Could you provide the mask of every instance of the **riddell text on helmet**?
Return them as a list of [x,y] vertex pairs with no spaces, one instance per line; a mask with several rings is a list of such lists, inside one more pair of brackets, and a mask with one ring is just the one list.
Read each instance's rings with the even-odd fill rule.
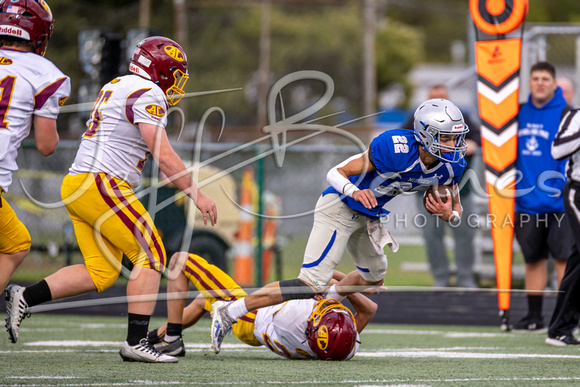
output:
[[18,27],[11,26],[7,26],[3,25],[4,26],[0,26],[0,35],[8,35],[24,39],[26,39],[30,40],[30,36],[28,32]]

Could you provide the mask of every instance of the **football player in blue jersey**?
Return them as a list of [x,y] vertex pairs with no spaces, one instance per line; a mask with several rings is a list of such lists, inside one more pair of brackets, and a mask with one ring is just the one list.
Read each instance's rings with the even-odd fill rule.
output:
[[325,190],[316,205],[313,227],[306,248],[302,268],[297,279],[273,283],[242,299],[234,301],[218,301],[213,304],[211,334],[214,352],[218,353],[223,339],[237,319],[252,310],[293,299],[310,298],[323,291],[330,281],[335,268],[347,249],[358,270],[359,277],[357,286],[366,287],[371,291],[382,285],[387,268],[387,258],[382,248],[388,244],[394,252],[398,249],[398,245],[382,222],[380,217],[389,213],[384,206],[399,194],[412,191],[422,191],[431,186],[442,185],[448,186],[455,200],[443,200],[437,195],[427,195],[425,206],[429,211],[447,222],[459,222],[462,212],[457,185],[465,165],[464,156],[467,149],[465,138],[468,128],[459,109],[450,101],[443,99],[431,99],[421,104],[414,113],[414,132],[402,129],[387,131],[375,138],[367,150],[346,160],[328,171],[327,180],[332,186]]

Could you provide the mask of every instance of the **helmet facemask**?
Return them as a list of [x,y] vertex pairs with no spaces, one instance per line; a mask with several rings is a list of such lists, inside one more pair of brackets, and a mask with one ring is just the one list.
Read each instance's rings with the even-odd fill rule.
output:
[[167,98],[168,102],[171,106],[175,105],[182,99],[185,94],[184,89],[186,83],[189,77],[188,74],[174,67],[175,68],[170,69],[173,75],[174,81],[173,85],[169,87],[166,91]]
[[[467,144],[465,140],[465,134],[468,130],[464,124],[466,130],[460,134],[445,132],[437,129],[431,126],[426,126],[425,131],[431,136],[431,140],[425,141],[425,143],[430,143],[430,146],[424,145],[425,149],[432,155],[442,161],[446,162],[457,163],[464,159],[465,154],[467,150]],[[442,135],[457,136],[454,146],[445,145],[441,139]]]

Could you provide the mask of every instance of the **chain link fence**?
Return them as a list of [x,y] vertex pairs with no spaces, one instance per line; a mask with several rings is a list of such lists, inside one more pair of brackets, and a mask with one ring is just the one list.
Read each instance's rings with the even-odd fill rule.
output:
[[[299,140],[308,132],[289,133],[288,143],[298,141],[286,149],[283,165],[278,166],[272,153],[271,138],[255,128],[243,128],[226,126],[222,138],[218,141],[217,129],[209,130],[204,134],[200,157],[201,162],[209,160],[211,165],[228,171],[239,185],[243,168],[256,168],[259,157],[263,157],[264,181],[265,188],[282,199],[278,229],[278,235],[287,238],[307,238],[312,225],[313,210],[319,196],[327,186],[326,173],[332,166],[361,151],[359,147],[344,137],[333,135],[327,133],[304,141]],[[42,157],[33,147],[25,146],[21,149],[18,161],[20,168],[9,191],[5,196],[30,231],[35,249],[41,252],[39,259],[33,257],[31,265],[41,265],[47,256],[54,258],[59,250],[70,241],[76,245],[69,217],[64,207],[58,204],[60,200],[60,184],[74,158],[79,141],[61,141],[55,154],[47,158]],[[575,81],[580,80],[580,26],[568,25],[527,25],[524,37],[520,91],[520,100],[524,100],[528,94],[527,79],[530,65],[538,60],[548,60],[556,66],[559,76],[566,76]],[[392,213],[389,226],[400,243],[422,244],[419,224],[413,220],[417,214],[417,200],[411,195],[402,195],[388,205]],[[447,82],[453,98],[477,113],[475,69],[468,69]],[[485,197],[476,197],[477,212],[480,216],[477,241],[476,262],[485,263],[491,249],[491,242],[485,220],[487,212],[487,202]],[[194,155],[193,136],[194,130],[190,130],[191,135],[182,137],[176,142],[177,136],[172,134],[174,146],[183,159],[191,161]],[[349,127],[346,131],[353,134],[366,145],[379,132],[363,128]],[[475,167],[475,176],[482,177],[482,163],[479,159]],[[241,146],[259,138],[263,138],[252,145]],[[73,260],[81,260],[79,253],[72,255]]]

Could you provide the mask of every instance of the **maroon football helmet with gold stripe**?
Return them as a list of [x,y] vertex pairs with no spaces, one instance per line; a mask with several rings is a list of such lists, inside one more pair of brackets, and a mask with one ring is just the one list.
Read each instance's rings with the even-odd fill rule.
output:
[[133,73],[152,81],[160,87],[164,92],[170,105],[174,105],[178,103],[185,93],[183,89],[188,79],[187,68],[187,57],[182,47],[171,39],[159,36],[153,36],[145,39],[138,43],[131,60],[129,70]]
[[306,333],[309,346],[312,351],[322,360],[345,360],[352,351],[355,345],[357,337],[357,332],[355,320],[350,310],[334,299],[323,299],[315,305],[313,312],[308,321]]
[[49,40],[52,34],[54,20],[49,5],[43,0],[0,0],[0,35],[13,37],[34,42],[34,52],[40,55],[44,55]]

